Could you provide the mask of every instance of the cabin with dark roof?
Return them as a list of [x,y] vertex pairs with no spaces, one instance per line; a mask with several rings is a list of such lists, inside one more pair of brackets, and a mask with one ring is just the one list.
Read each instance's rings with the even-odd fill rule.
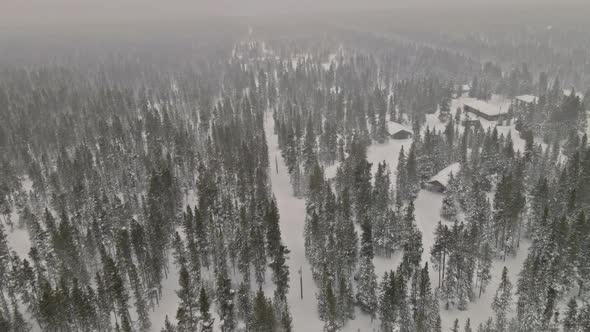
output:
[[409,131],[404,129],[402,129],[398,131],[390,135],[394,139],[402,140],[400,139],[408,139],[412,137],[412,132]]
[[422,184],[425,189],[436,192],[442,193],[446,191],[449,182],[449,178],[450,174],[457,174],[460,170],[460,163],[454,163],[442,170],[428,181]]
[[441,183],[437,180],[433,180],[426,182],[424,185],[425,189],[436,192],[442,193],[446,190],[446,186]]

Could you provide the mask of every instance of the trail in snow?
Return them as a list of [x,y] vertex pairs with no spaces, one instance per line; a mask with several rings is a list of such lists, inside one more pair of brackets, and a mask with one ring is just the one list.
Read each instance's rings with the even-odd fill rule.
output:
[[[265,123],[265,129],[270,162],[277,161],[278,169],[271,167],[271,180],[272,188],[280,215],[280,224],[283,241],[290,251],[288,262],[290,273],[290,288],[287,297],[290,306],[295,331],[322,331],[323,325],[317,313],[316,287],[312,277],[310,267],[305,257],[304,234],[305,202],[293,196],[292,189],[288,172],[280,153],[278,145],[278,138],[274,132],[274,123],[271,113],[268,113]],[[300,278],[298,272],[301,268],[302,273],[303,300],[300,295]]]
[[[290,288],[287,296],[292,314],[295,331],[322,331],[324,323],[318,317],[316,293],[319,291],[312,277],[310,267],[305,256],[304,235],[305,201],[294,197],[289,175],[278,146],[278,138],[275,134],[272,114],[268,112],[265,123],[265,129],[270,163],[276,160],[278,168],[270,167],[270,176],[272,189],[280,214],[280,224],[283,241],[290,251],[288,262],[290,273]],[[491,303],[500,278],[501,271],[504,265],[508,267],[510,280],[515,285],[530,242],[521,239],[521,247],[516,257],[508,257],[505,262],[495,259],[492,269],[492,279],[482,297],[474,302],[468,304],[468,310],[462,311],[455,309],[445,310],[441,304],[442,329],[450,328],[454,320],[458,317],[462,326],[467,318],[471,318],[472,326],[476,326],[492,315]],[[442,195],[421,189],[415,202],[416,212],[416,222],[423,235],[423,263],[430,260],[430,249],[434,241],[434,230],[440,218],[440,209],[442,205]],[[175,293],[177,286],[177,269],[171,264],[170,273],[163,283],[163,292],[160,305],[150,314],[154,331],[158,331],[162,327],[166,313],[172,320],[175,315],[178,299]],[[374,144],[369,147],[367,154],[367,160],[373,164],[373,175],[379,162],[386,161],[390,168],[393,184],[399,153],[403,145],[406,154],[413,140],[391,140],[381,144]],[[342,332],[378,331],[378,320],[373,320],[356,308],[355,319],[348,322]],[[375,271],[379,281],[385,272],[396,269],[401,259],[401,252],[396,252],[391,258],[379,257],[374,258]],[[515,133],[513,126],[507,126],[498,131],[511,132],[517,150],[523,150],[524,144]],[[428,115],[427,123],[438,130],[443,130],[444,126],[435,115]],[[438,282],[438,273],[431,268],[430,273],[433,290]],[[263,288],[267,296],[272,296],[273,282],[267,281]],[[302,272],[303,300],[300,294],[300,268]],[[453,106],[458,105],[460,100],[453,100]],[[332,165],[331,170],[334,174],[337,165]],[[482,123],[486,127],[494,124]],[[235,284],[238,280],[232,275]]]
[[[304,235],[305,201],[293,196],[289,174],[280,153],[278,145],[278,138],[274,133],[274,122],[271,114],[267,114],[265,128],[270,161],[277,160],[278,172],[275,167],[271,167],[271,177],[272,189],[275,196],[280,214],[281,229],[283,240],[291,252],[288,261],[291,277],[288,298],[295,331],[323,331],[323,324],[318,315],[316,294],[318,290],[312,277],[310,267],[305,256]],[[368,161],[373,163],[373,174],[376,170],[378,162],[385,160],[393,171],[397,167],[398,157],[402,144],[407,151],[412,140],[392,140],[383,144],[377,144],[370,146],[367,155]],[[355,308],[355,319],[351,320],[342,328],[342,332],[373,331],[378,331],[378,320],[371,321],[371,317]],[[391,258],[375,257],[374,261],[376,274],[380,279],[385,271],[395,270],[401,259],[400,253],[396,253]],[[302,300],[300,296],[300,281],[298,272],[301,267],[303,276],[302,281],[304,295]],[[334,174],[336,165],[334,165]]]
[[[283,239],[290,251],[288,263],[291,277],[288,299],[292,314],[295,331],[321,331],[324,326],[317,313],[316,286],[311,274],[310,267],[305,257],[304,236],[305,201],[293,196],[290,178],[278,147],[278,139],[274,132],[274,122],[270,113],[265,122],[265,128],[270,162],[276,159],[279,168],[271,167],[270,174],[273,192],[279,209]],[[467,318],[471,318],[472,326],[476,326],[492,315],[491,303],[498,284],[503,266],[507,265],[511,282],[515,285],[530,243],[526,240],[521,240],[521,246],[516,257],[508,257],[505,261],[495,260],[492,269],[492,279],[485,293],[473,303],[469,303],[467,311],[446,310],[441,306],[442,329],[450,328],[455,318],[459,319],[462,326]],[[442,203],[442,194],[421,190],[415,202],[416,212],[416,222],[423,235],[423,263],[430,260],[429,252],[434,240],[433,233],[437,223],[441,219],[439,213]],[[171,262],[168,277],[163,281],[161,302],[150,314],[153,331],[158,331],[163,327],[164,319],[167,314],[173,322],[178,304],[178,298],[175,292],[177,288],[178,270]],[[412,139],[406,140],[390,140],[386,143],[370,145],[367,154],[367,160],[373,164],[373,174],[376,170],[378,163],[385,160],[390,168],[393,184],[398,157],[402,146],[408,152]],[[30,242],[27,230],[15,228],[13,230],[7,229],[9,247],[21,257],[27,257],[30,246]],[[372,320],[357,309],[355,319],[348,322],[343,331],[348,332],[378,330],[378,320]],[[397,251],[391,258],[374,257],[375,271],[379,280],[385,271],[396,269],[402,257]],[[499,127],[499,132],[505,134],[511,133],[516,150],[523,150],[524,144],[512,126]],[[444,130],[444,125],[438,119],[437,114],[427,115],[427,124],[439,130]],[[273,285],[269,278],[263,288],[267,296],[272,296]],[[431,282],[434,288],[438,282],[438,274],[431,269]],[[300,282],[298,270],[302,270],[303,299],[300,298]],[[461,104],[461,100],[453,100],[451,109],[452,113]],[[16,226],[19,214],[15,211],[10,215]],[[193,206],[194,195],[189,195],[186,199]],[[483,128],[496,124],[482,121]],[[24,180],[25,189],[30,188],[30,181]],[[238,282],[237,276],[232,274],[234,285]],[[336,164],[331,169],[335,175]],[[213,306],[211,312],[216,314]]]
[[[312,278],[305,256],[303,234],[305,211],[305,202],[293,196],[289,176],[278,148],[278,140],[273,130],[274,122],[269,114],[266,123],[266,133],[271,163],[275,158],[278,162],[278,174],[274,168],[271,171],[272,188],[275,195],[281,216],[281,228],[284,241],[291,251],[289,262],[291,274],[291,288],[288,297],[292,312],[295,331],[320,331],[324,325],[318,318],[315,294],[317,288]],[[516,257],[507,257],[506,261],[494,260],[492,270],[492,278],[486,292],[468,304],[468,310],[462,311],[452,308],[446,311],[441,304],[442,327],[446,330],[451,327],[455,319],[459,319],[462,326],[467,318],[471,319],[472,327],[484,322],[492,315],[491,305],[494,294],[499,282],[503,266],[507,266],[512,284],[516,283],[530,243],[523,239]],[[421,189],[415,202],[416,212],[416,222],[423,235],[423,263],[430,261],[430,249],[434,241],[434,232],[436,225],[441,218],[440,211],[443,195]],[[394,184],[399,153],[402,147],[408,152],[412,139],[405,140],[393,140],[380,144],[374,144],[369,147],[367,154],[367,160],[373,164],[373,175],[379,162],[386,161],[390,169]],[[372,322],[368,315],[356,310],[356,318],[348,322],[342,331],[369,331],[378,330],[378,319]],[[396,252],[391,258],[374,257],[375,271],[379,281],[385,271],[395,270],[401,259],[401,252]],[[524,150],[524,143],[512,126],[497,127],[500,133],[506,135],[510,132],[516,150]],[[431,129],[444,130],[445,124],[440,122],[437,114],[427,116],[427,122]],[[297,272],[301,266],[303,271],[304,300],[299,298],[299,276]],[[433,290],[438,283],[438,273],[431,268],[430,273]],[[452,114],[462,104],[462,100],[456,98],[452,103]],[[328,166],[328,177],[335,176],[337,165]],[[495,125],[495,122],[481,121],[484,128]]]

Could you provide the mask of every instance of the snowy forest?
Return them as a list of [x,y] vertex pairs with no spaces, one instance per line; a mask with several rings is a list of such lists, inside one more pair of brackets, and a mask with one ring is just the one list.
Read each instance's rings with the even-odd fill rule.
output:
[[300,18],[241,18],[202,23],[139,24],[129,29],[90,27],[78,30],[6,31],[0,34],[0,331],[153,332],[339,332],[590,332],[590,25],[587,16],[546,11],[506,14],[501,25],[492,13],[465,9],[443,11],[433,17],[418,11],[358,15],[348,13]]

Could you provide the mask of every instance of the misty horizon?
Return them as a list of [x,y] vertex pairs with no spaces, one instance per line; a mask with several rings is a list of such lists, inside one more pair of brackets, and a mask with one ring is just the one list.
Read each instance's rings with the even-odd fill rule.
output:
[[144,1],[137,0],[109,1],[96,2],[88,0],[79,1],[73,0],[42,1],[38,0],[16,2],[8,0],[0,14],[0,26],[67,25],[71,24],[100,25],[118,23],[132,24],[147,21],[151,22],[181,20],[200,20],[219,17],[237,17],[310,16],[336,14],[371,13],[394,14],[396,10],[422,10],[426,12],[440,10],[477,10],[492,9],[517,10],[535,12],[548,9],[570,11],[573,16],[578,8],[589,8],[590,4],[583,0],[566,0],[557,2],[552,0],[521,0],[517,1],[503,0],[494,1],[482,0],[451,0],[447,1],[415,0],[372,0],[359,2],[354,0],[287,0],[283,1],[263,0],[240,1],[236,0],[204,1],[200,0],[194,1],[184,0],[169,2],[152,0]]

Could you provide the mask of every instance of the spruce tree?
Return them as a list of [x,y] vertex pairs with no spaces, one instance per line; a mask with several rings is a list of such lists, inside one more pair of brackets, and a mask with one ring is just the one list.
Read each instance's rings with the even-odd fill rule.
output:
[[466,323],[465,321],[464,332],[473,332],[473,331],[471,327],[470,318],[467,318]]
[[182,314],[177,315],[178,324],[177,327],[179,330],[186,331],[194,330],[197,325],[196,314],[197,306],[196,301],[197,297],[194,292],[194,288],[190,279],[189,273],[185,266],[181,266],[179,273],[179,279],[178,283],[180,288],[176,293],[180,300],[178,312]]
[[199,294],[198,303],[199,311],[200,315],[199,320],[200,331],[204,332],[213,330],[213,324],[214,320],[211,316],[210,311],[209,313],[210,305],[209,298],[205,289],[202,287]]
[[495,295],[491,307],[495,314],[496,326],[496,331],[502,332],[506,330],[508,322],[507,317],[511,305],[512,297],[511,290],[512,292],[512,285],[507,275],[508,271],[506,267],[504,267],[502,273],[501,280]]
[[264,293],[260,287],[254,299],[253,308],[253,315],[251,325],[252,331],[269,332],[274,332],[277,324],[272,303],[270,300],[265,297]]

